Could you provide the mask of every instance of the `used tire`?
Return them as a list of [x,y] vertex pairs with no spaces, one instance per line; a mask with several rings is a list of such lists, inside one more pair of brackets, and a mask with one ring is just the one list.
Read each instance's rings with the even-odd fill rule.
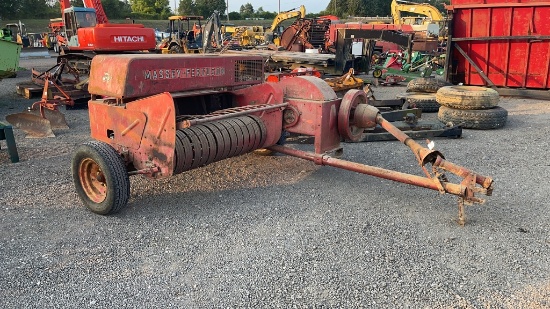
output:
[[411,107],[415,107],[420,109],[426,113],[433,112],[437,112],[441,106],[437,102],[434,94],[420,93],[405,93],[407,94],[397,95],[397,98],[404,99],[408,102]]
[[73,158],[72,165],[72,173],[76,190],[80,198],[88,209],[95,213],[105,215],[115,213],[119,211],[126,206],[130,193],[130,185],[128,173],[124,163],[122,159],[116,151],[109,145],[103,142],[95,141],[91,141],[80,146],[77,150]]
[[495,129],[503,127],[506,123],[508,114],[507,110],[501,107],[495,107],[490,109],[480,110],[467,110],[455,109],[443,106],[441,106],[438,113],[438,119],[445,123],[451,122],[455,125],[459,125],[468,129],[478,129],[482,130],[489,129]]
[[416,78],[412,80],[407,84],[407,92],[416,92],[435,93],[442,87],[451,85],[451,84],[442,80],[434,78]]
[[499,95],[497,91],[493,89],[475,86],[448,86],[440,88],[437,92],[436,97],[438,103],[443,106],[457,109],[474,110],[489,109],[498,105],[499,99]]

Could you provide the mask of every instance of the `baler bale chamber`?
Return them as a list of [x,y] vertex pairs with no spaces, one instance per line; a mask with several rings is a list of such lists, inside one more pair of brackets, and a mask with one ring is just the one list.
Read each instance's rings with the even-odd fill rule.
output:
[[[459,196],[459,223],[464,225],[464,204],[483,203],[474,193],[492,195],[493,180],[447,161],[440,152],[422,147],[383,118],[377,109],[369,104],[365,92],[361,90],[350,90],[340,99],[323,79],[310,76],[297,77],[274,83],[264,83],[263,58],[255,56],[227,55],[152,55],[99,55],[93,58],[88,89],[92,95],[89,105],[91,136],[94,140],[80,146],[74,155],[72,169],[76,190],[84,204],[92,211],[99,214],[109,214],[117,212],[127,205],[130,193],[129,176],[139,174],[155,179],[168,177],[198,167],[263,148],[309,160],[321,165],[329,165]],[[411,149],[425,176],[417,176],[351,162],[336,158],[342,151],[341,140],[358,141],[366,128],[372,128],[378,125],[384,128]],[[304,151],[285,146],[281,141],[286,132],[313,137],[313,151]],[[462,179],[460,183],[450,183],[444,173],[453,173]]]

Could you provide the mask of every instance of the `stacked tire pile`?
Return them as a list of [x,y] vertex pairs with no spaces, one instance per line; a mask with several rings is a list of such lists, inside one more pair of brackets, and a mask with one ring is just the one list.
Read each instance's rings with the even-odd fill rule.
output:
[[440,88],[436,94],[436,100],[441,106],[438,112],[438,119],[444,123],[451,123],[454,125],[459,125],[463,128],[472,129],[495,129],[503,127],[507,120],[508,112],[504,108],[497,106],[499,102],[499,95],[496,90],[488,88],[473,86],[446,86]]
[[450,84],[442,80],[434,78],[417,78],[410,81],[407,85],[407,93],[405,94],[398,95],[397,98],[406,100],[406,101],[411,107],[415,107],[421,109],[423,113],[438,112],[440,105],[436,99],[436,94],[439,89]]

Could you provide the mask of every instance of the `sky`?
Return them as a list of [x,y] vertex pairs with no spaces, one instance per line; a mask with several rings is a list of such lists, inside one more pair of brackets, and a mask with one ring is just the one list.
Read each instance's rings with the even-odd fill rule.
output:
[[[304,5],[306,9],[306,13],[317,13],[323,10],[325,10],[330,1],[331,0],[277,0],[273,1],[257,0],[226,0],[229,4],[229,12],[239,12],[241,5],[248,3],[250,3],[256,11],[260,6],[265,10],[263,11],[278,12],[280,4],[280,11],[287,11],[292,9],[296,9],[300,7],[300,5]],[[174,0],[170,0],[171,6],[174,7]],[[180,0],[175,0],[178,2]]]

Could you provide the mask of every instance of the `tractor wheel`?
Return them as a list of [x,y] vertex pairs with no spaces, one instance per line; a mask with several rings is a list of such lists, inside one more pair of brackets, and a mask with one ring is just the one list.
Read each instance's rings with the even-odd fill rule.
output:
[[410,106],[418,108],[422,110],[422,112],[428,113],[431,112],[437,112],[441,106],[437,103],[435,94],[419,93],[405,93],[407,94],[397,95],[397,98],[405,100]]
[[416,92],[435,93],[442,87],[451,85],[451,84],[442,80],[434,78],[416,78],[412,80],[407,84],[407,92]]
[[381,69],[374,69],[373,74],[372,72],[373,77],[377,78],[381,78],[382,74],[383,74]]
[[455,109],[443,106],[441,106],[438,113],[438,119],[444,123],[452,122],[453,124],[462,126],[463,128],[472,129],[478,129],[482,130],[489,129],[495,129],[503,127],[507,120],[508,113],[506,109],[499,107],[495,107],[490,109],[480,110],[467,110]]
[[183,48],[181,46],[177,45],[174,45],[169,48],[169,53],[172,54],[178,54],[183,53]]
[[456,109],[477,110],[489,109],[497,106],[499,99],[499,95],[497,91],[493,89],[475,86],[448,86],[440,88],[437,92],[436,97],[437,101],[440,105]]
[[95,213],[105,215],[115,213],[119,211],[126,206],[130,193],[130,185],[128,173],[124,163],[122,159],[116,151],[109,145],[103,142],[95,141],[91,141],[80,146],[77,150],[73,158],[72,165],[72,172],[76,190],[80,198],[88,209]]

